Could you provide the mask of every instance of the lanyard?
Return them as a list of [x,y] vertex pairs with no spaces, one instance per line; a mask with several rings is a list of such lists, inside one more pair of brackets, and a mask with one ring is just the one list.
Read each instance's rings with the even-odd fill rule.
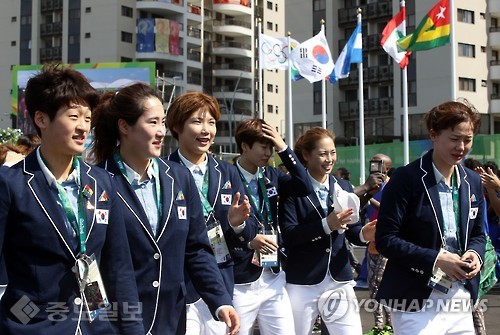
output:
[[[158,214],[158,220],[161,221],[162,217],[162,207],[161,202],[162,198],[160,181],[158,163],[156,159],[152,159],[150,162],[153,168],[153,175],[155,183],[156,199],[156,203]],[[115,151],[113,158],[118,167],[122,174],[129,184],[132,184],[132,180],[129,180],[126,168],[124,163],[122,160],[120,155],[118,151]]]
[[455,171],[452,176],[452,191],[453,207],[455,215],[456,232],[456,236],[458,244],[459,251],[463,251],[461,247],[460,234],[460,205],[458,188],[457,183],[457,177]]
[[[76,234],[79,236],[80,248],[80,253],[85,255],[86,251],[86,221],[85,216],[84,195],[88,201],[91,194],[89,190],[87,190],[87,185],[78,195],[78,210],[76,215],[71,205],[65,190],[63,186],[59,182],[55,182],[56,186],[60,200],[63,206],[67,218]],[[76,172],[77,178],[76,183],[79,187],[80,183],[80,171],[79,160],[75,157],[73,157],[73,168]]]
[[[263,196],[263,201],[266,213],[267,221],[272,230],[274,230],[273,225],[273,221],[272,214],[269,197],[267,193],[267,189],[266,189],[263,175],[263,171],[259,166],[257,175],[258,177],[258,184]],[[245,186],[245,188],[256,208],[258,209],[260,208],[258,200],[252,192],[248,182],[241,172],[240,168],[236,165],[241,178]],[[257,211],[258,219],[262,226],[264,219],[261,212]]]
[[[207,168],[203,177],[203,181],[201,190],[197,185],[196,185],[200,198],[203,208],[203,214],[205,219],[207,224],[211,213],[215,221],[215,217],[213,214],[214,209],[213,208],[208,199],[209,176],[209,173],[208,166],[207,164]],[[186,167],[182,159],[179,159],[180,164]]]

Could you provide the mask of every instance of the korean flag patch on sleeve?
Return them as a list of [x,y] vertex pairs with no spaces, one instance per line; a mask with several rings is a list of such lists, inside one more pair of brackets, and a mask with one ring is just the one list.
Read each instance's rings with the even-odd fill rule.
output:
[[109,210],[99,209],[98,208],[95,212],[96,220],[97,223],[102,224],[108,224],[109,214]]

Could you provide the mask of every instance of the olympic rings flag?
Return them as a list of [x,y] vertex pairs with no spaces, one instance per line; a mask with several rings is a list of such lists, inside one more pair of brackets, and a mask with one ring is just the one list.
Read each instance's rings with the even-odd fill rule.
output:
[[264,34],[260,34],[259,45],[259,61],[261,69],[271,69],[288,70],[288,60],[289,54],[288,37],[277,37],[269,36]]
[[322,27],[321,31],[316,35],[297,46],[290,54],[290,59],[293,65],[299,72],[302,76],[312,83],[322,80],[330,74],[334,68],[334,64],[324,31],[324,27]]

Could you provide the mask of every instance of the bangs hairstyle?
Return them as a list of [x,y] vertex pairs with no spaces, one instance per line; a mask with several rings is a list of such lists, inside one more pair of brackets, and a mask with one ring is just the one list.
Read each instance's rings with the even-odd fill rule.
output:
[[274,145],[272,141],[264,137],[264,133],[262,127],[266,122],[262,119],[248,119],[243,121],[238,124],[235,130],[235,139],[240,153],[243,153],[242,147],[242,143],[246,143],[251,149],[255,142],[258,142]]
[[459,101],[451,101],[445,102],[431,109],[424,117],[424,121],[427,128],[428,132],[433,131],[437,134],[446,129],[452,129],[459,124],[463,122],[469,122],[472,126],[474,134],[480,125],[480,115],[473,105],[469,103],[466,99],[462,99]]
[[318,141],[328,137],[335,141],[335,135],[330,131],[321,127],[315,127],[310,129],[300,136],[296,142],[294,147],[294,151],[301,163],[305,166],[308,165],[303,156],[303,152],[312,152],[316,148],[316,144]]
[[97,164],[101,163],[111,156],[116,148],[120,139],[120,135],[118,127],[118,120],[123,119],[128,124],[133,126],[145,111],[144,104],[147,99],[153,97],[157,98],[163,103],[160,93],[155,89],[143,83],[136,83],[129,86],[124,87],[117,91],[108,91],[103,94],[98,105],[92,114],[92,125],[94,134],[92,142],[92,154]]
[[[25,92],[25,103],[30,116],[33,121],[36,111],[40,111],[48,115],[51,122],[55,117],[60,108],[74,104],[78,104],[84,106],[88,106],[91,111],[96,107],[99,99],[99,93],[90,84],[87,79],[82,73],[70,68],[65,68],[60,64],[43,65],[41,72],[28,80]],[[40,128],[33,122],[37,132],[40,136]]]
[[216,99],[213,97],[203,93],[194,91],[189,91],[179,96],[172,102],[167,111],[167,125],[173,137],[178,140],[179,132],[182,132],[185,122],[190,118],[193,113],[200,111],[207,112],[217,121],[220,119],[220,112],[219,105]]

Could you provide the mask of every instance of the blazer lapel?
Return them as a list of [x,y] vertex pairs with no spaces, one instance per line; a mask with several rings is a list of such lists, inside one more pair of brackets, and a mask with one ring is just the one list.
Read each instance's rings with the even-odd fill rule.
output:
[[470,219],[469,215],[471,208],[471,202],[470,185],[467,178],[467,174],[461,165],[459,165],[458,169],[460,177],[459,200],[460,206],[460,237],[463,249],[464,247],[463,253],[467,250],[468,239],[469,219]]
[[161,201],[162,209],[162,216],[158,228],[159,233],[157,238],[157,242],[161,238],[167,226],[171,213],[173,207],[173,203],[177,196],[177,194],[174,194],[175,189],[174,186],[174,180],[173,176],[169,174],[170,167],[167,162],[161,159],[158,159],[160,181],[162,197]]
[[79,192],[82,192],[86,186],[90,187],[92,193],[89,197],[85,197],[85,204],[86,222],[87,236],[86,238],[87,242],[95,223],[95,211],[97,204],[97,183],[94,177],[90,175],[91,167],[82,161],[80,161],[80,177],[81,183]]
[[30,176],[27,181],[27,185],[30,190],[37,201],[58,235],[62,241],[72,258],[76,259],[75,252],[72,247],[71,238],[67,229],[62,212],[54,196],[53,191],[48,184],[46,179],[38,163],[37,156],[35,152],[32,154],[27,156],[24,162],[24,172]]
[[215,159],[209,155],[207,155],[208,162],[207,163],[207,171],[209,175],[208,201],[215,210],[221,187],[221,182],[222,174],[219,167],[219,163]]
[[442,230],[443,226],[443,215],[441,206],[439,198],[439,193],[437,185],[435,176],[432,165],[432,150],[431,150],[421,158],[421,162],[420,167],[424,174],[422,178],[423,185],[426,191],[430,201],[433,210],[438,231],[442,232],[440,233],[442,238],[444,233]]

